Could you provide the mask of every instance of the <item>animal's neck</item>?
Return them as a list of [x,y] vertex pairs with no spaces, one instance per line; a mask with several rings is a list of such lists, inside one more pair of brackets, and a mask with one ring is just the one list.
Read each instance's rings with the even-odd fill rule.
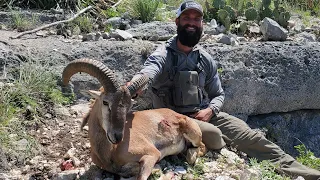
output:
[[95,114],[98,116],[94,119],[90,119],[89,123],[92,123],[88,126],[92,128],[90,130],[89,128],[89,133],[91,133],[93,137],[94,136],[99,140],[101,144],[98,145],[101,147],[103,147],[105,152],[112,150],[114,145],[108,140],[107,134],[108,124],[107,125],[108,120],[106,119],[104,120],[103,118],[101,109],[94,106],[92,109],[92,110],[91,114]]

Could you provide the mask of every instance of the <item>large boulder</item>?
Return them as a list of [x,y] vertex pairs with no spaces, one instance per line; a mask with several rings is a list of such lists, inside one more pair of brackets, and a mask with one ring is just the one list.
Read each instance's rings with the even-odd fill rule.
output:
[[298,151],[293,146],[304,144],[307,148],[313,152],[315,156],[320,157],[320,148],[319,150],[320,138],[319,130],[320,124],[320,110],[301,110],[288,113],[274,113],[262,115],[253,116],[249,117],[247,123],[253,128],[257,128],[261,130],[265,133],[267,138],[271,140],[281,147],[284,151],[294,156],[299,155]]
[[244,114],[248,115],[265,114],[273,112],[285,112],[303,109],[320,109],[319,98],[320,100],[320,93],[318,91],[320,84],[320,74],[319,70],[320,66],[320,43],[314,43],[300,44],[292,42],[257,42],[241,44],[239,47],[223,46],[214,44],[206,45],[206,50],[215,57],[213,58],[218,61],[219,65],[222,69],[221,75],[223,87],[226,93],[226,98],[223,111],[233,114]]
[[264,40],[281,41],[285,41],[287,37],[288,31],[279,25],[277,22],[270,18],[266,17],[262,20],[261,24],[260,29],[263,35]]

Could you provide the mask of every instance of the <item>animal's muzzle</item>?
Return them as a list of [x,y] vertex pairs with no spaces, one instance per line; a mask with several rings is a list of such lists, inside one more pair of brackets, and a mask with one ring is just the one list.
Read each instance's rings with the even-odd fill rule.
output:
[[113,133],[107,133],[108,140],[113,144],[117,144],[121,142],[123,138],[123,133],[119,132],[115,132]]

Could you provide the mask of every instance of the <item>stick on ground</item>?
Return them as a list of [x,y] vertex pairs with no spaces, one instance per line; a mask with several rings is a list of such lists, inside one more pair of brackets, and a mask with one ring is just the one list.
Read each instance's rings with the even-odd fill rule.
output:
[[58,24],[70,22],[77,18],[80,15],[93,8],[91,7],[93,6],[89,6],[85,8],[80,11],[71,18],[66,20],[59,21],[49,24],[44,25],[32,30],[23,32],[15,36],[10,37],[11,39],[15,39],[19,38],[24,35],[34,33],[41,30],[45,29]]

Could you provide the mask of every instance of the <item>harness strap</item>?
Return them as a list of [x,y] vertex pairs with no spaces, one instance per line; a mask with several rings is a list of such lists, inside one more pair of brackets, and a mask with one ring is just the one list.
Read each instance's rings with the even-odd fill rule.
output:
[[172,82],[173,80],[175,75],[178,69],[178,64],[177,66],[178,62],[178,56],[175,52],[171,52],[172,54],[172,59],[173,57],[172,62],[173,62],[172,67],[170,71],[169,77]]
[[[170,80],[174,80],[173,79],[178,69],[178,57],[177,53],[173,52],[171,52],[172,56],[172,67],[170,71],[169,76]],[[200,51],[199,49],[199,54],[197,59],[198,61],[197,60],[196,70],[198,73],[199,75],[202,72],[204,72],[204,70],[200,63],[201,59],[202,61],[202,56],[200,52]]]

